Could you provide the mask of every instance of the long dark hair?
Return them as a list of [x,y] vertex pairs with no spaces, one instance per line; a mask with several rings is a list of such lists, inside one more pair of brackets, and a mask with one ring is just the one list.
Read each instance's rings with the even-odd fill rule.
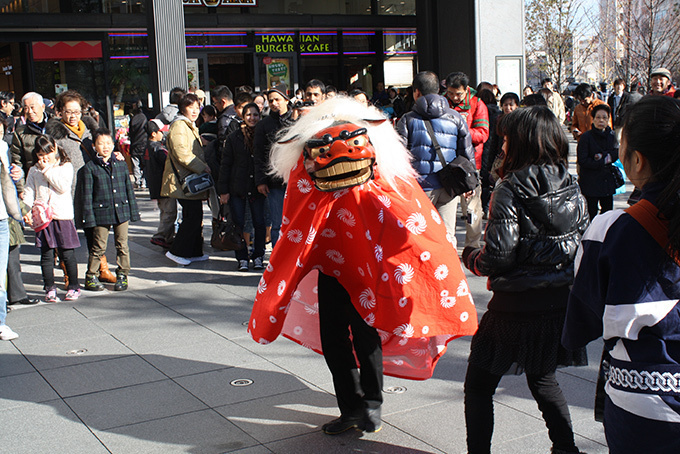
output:
[[505,137],[507,144],[505,158],[499,170],[501,176],[534,164],[539,165],[555,165],[560,164],[567,165],[569,147],[568,140],[557,119],[549,108],[545,106],[532,106],[518,109],[502,117],[498,127],[499,135]]
[[676,254],[680,252],[680,101],[667,96],[648,96],[639,101],[627,111],[622,132],[625,145],[624,160],[628,159],[633,151],[638,151],[648,160],[652,171],[650,181],[659,182],[667,182],[657,201],[657,207],[661,213],[669,222],[669,235],[670,247]]
[[56,150],[59,158],[59,165],[62,165],[70,160],[64,149],[58,145],[52,137],[42,135],[44,136],[39,136],[36,140],[34,148],[32,153],[33,157],[33,163],[37,162],[38,154],[47,154],[52,152]]

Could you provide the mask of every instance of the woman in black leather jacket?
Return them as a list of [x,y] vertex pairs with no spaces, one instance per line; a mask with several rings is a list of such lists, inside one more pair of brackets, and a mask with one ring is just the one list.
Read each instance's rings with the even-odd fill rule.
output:
[[570,284],[572,283],[576,250],[589,221],[585,200],[581,194],[576,180],[567,170],[568,140],[552,112],[545,105],[518,109],[502,119],[499,130],[504,137],[503,149],[505,158],[499,170],[502,179],[495,187],[491,198],[484,246],[479,249],[465,248],[463,255],[464,264],[475,274],[489,276],[488,286],[494,292],[472,343],[465,385],[465,412],[469,453],[489,453],[493,428],[493,395],[503,375],[526,373],[528,385],[546,422],[554,453],[578,452],[574,442],[568,406],[556,380],[555,371],[558,366],[587,364],[585,349],[571,353],[561,346],[560,341]]

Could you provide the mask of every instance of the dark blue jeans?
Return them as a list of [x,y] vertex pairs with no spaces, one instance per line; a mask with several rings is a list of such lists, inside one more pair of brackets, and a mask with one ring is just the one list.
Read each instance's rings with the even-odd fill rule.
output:
[[[246,206],[249,205],[254,229],[254,246],[252,258],[263,257],[265,253],[266,225],[265,222],[265,208],[266,198],[257,196],[249,199],[231,195],[229,202],[233,220],[236,225],[243,229],[245,222],[245,214]],[[234,252],[237,260],[248,260],[248,247]]]

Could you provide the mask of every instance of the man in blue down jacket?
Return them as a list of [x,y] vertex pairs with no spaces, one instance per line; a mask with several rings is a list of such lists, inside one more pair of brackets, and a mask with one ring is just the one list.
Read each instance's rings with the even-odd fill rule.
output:
[[426,71],[416,74],[413,83],[413,94],[415,103],[412,111],[404,115],[397,124],[397,130],[404,140],[413,157],[412,165],[419,175],[419,183],[441,215],[452,242],[456,245],[455,229],[456,223],[456,215],[459,197],[453,197],[442,187],[436,173],[443,168],[426,127],[425,121],[430,120],[432,128],[445,160],[448,163],[460,155],[465,157],[474,163],[474,150],[466,121],[459,113],[449,107],[447,100],[439,95],[439,79],[435,73]]

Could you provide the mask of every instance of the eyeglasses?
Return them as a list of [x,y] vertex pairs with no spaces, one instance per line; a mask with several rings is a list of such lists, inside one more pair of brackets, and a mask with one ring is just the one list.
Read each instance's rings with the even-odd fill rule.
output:
[[82,114],[82,111],[78,110],[76,111],[66,110],[62,112],[64,113],[63,114],[67,116],[78,116]]

